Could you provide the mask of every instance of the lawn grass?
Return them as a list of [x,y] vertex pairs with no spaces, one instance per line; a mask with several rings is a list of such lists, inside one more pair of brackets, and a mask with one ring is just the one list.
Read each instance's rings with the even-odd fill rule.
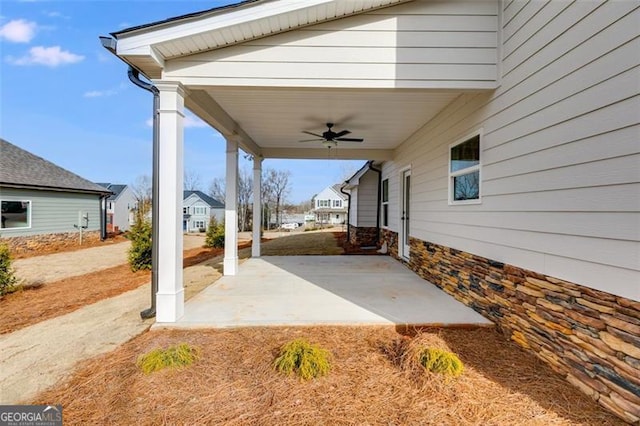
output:
[[[35,398],[31,403],[63,404],[65,424],[104,424],[106,414],[110,424],[132,425],[180,424],[251,425],[298,425],[303,424],[354,425],[615,425],[623,423],[605,411],[534,357],[506,340],[494,329],[447,329],[423,333],[414,338],[401,335],[392,327],[265,327],[215,330],[160,330],[146,332],[114,351],[81,364],[72,377]],[[275,371],[273,364],[283,344],[295,338],[305,338],[332,352],[332,368],[327,376],[304,382],[293,376],[284,376]],[[403,348],[414,339],[420,339],[420,343],[449,350],[457,354],[465,365],[464,374],[454,379],[404,366]],[[136,367],[137,356],[158,347],[167,347],[181,342],[200,347],[201,358],[191,366],[176,370],[166,369],[147,376]]]

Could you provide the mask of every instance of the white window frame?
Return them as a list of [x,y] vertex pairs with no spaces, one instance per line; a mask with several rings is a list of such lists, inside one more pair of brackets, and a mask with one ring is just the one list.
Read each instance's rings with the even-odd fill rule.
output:
[[[482,147],[483,143],[483,129],[481,128],[471,133],[449,145],[448,150],[448,161],[447,165],[448,173],[448,205],[459,205],[482,204],[482,175],[483,151]],[[453,148],[468,141],[476,136],[479,137],[479,160],[477,165],[472,166],[452,172],[451,171],[451,165],[452,161],[451,154]],[[454,178],[476,172],[477,171],[479,175],[478,180],[478,198],[469,200],[454,200]]]
[[[389,177],[381,180],[380,196],[381,194],[381,212],[380,210],[381,216],[381,227],[389,230],[389,191],[390,193],[389,186]],[[384,185],[385,181],[387,184],[387,199],[388,200],[384,201]],[[386,217],[385,216],[385,205],[386,207]],[[387,225],[384,224],[386,218]]]
[[333,207],[336,208],[342,208],[342,200],[333,200]]
[[[28,222],[28,226],[24,227],[14,227],[6,228],[2,227],[0,222],[0,230],[5,231],[17,230],[32,229],[32,211],[33,205],[32,200],[18,199],[20,200],[4,199],[0,199],[0,210],[3,201],[10,202],[18,202],[25,203],[25,202],[29,204],[27,211]],[[2,214],[0,211],[0,215]]]

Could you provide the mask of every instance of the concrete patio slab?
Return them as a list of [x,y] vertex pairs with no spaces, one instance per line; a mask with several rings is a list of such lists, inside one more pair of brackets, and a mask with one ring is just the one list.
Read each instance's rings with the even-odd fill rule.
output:
[[157,323],[154,327],[177,327],[182,328],[299,325],[440,325],[444,326],[465,325],[489,326],[491,322],[418,276],[390,257],[382,256],[268,256],[249,259],[241,265],[238,275],[223,277],[186,303],[184,317],[176,323]]

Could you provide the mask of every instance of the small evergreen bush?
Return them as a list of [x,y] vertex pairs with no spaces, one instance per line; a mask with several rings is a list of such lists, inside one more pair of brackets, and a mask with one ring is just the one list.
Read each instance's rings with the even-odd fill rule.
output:
[[19,289],[20,285],[12,266],[12,260],[9,248],[7,244],[3,242],[0,242],[0,296],[11,293]]
[[453,377],[457,377],[461,375],[464,368],[462,363],[456,354],[441,349],[433,348],[426,348],[419,353],[419,363],[427,370],[436,373],[438,373]]
[[303,339],[296,339],[283,345],[280,351],[280,355],[276,358],[274,365],[275,369],[280,372],[289,375],[295,372],[301,379],[306,380],[326,375],[330,369],[330,363],[331,353],[327,350],[322,348],[317,345],[313,345]]
[[144,270],[152,268],[152,228],[150,223],[141,215],[137,215],[134,225],[131,228],[129,232],[129,238],[132,243],[128,253],[128,260],[132,271]]
[[211,217],[208,228],[206,232],[205,243],[205,247],[212,248],[224,248],[225,238],[225,229],[224,222],[218,222],[215,216]]

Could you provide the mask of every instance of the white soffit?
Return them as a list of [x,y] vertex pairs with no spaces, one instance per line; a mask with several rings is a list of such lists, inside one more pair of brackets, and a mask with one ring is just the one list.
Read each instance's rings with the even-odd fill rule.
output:
[[408,0],[275,0],[252,3],[232,9],[216,11],[173,21],[164,22],[136,29],[122,31],[114,34],[118,40],[117,51],[118,56],[152,56],[156,54],[163,60],[219,48],[339,18],[379,8],[406,2]]
[[299,140],[314,138],[301,132],[305,130],[320,134],[325,131],[327,122],[335,123],[334,131],[349,129],[352,133],[347,137],[364,138],[362,143],[339,142],[339,147],[354,149],[394,149],[427,122],[460,94],[449,91],[438,92],[422,90],[381,90],[250,88],[221,87],[206,89],[208,93],[261,148],[322,148],[320,142],[299,142]]

